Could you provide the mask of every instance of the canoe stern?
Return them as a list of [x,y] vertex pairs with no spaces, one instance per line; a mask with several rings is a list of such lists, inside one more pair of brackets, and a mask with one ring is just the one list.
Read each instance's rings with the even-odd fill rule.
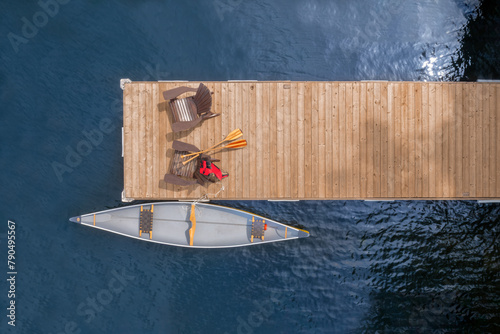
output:
[[308,235],[310,235],[308,231],[303,230],[299,230],[298,233],[298,238],[305,238],[310,236]]
[[74,216],[76,217],[71,217],[69,220],[72,222],[80,224],[81,222],[81,216]]

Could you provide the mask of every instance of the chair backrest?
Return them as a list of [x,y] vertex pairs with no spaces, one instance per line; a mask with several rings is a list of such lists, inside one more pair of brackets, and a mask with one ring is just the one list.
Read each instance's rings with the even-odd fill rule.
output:
[[197,109],[197,114],[201,116],[210,113],[212,104],[212,95],[210,91],[204,84],[200,83],[200,84],[196,93],[196,94],[193,99]]

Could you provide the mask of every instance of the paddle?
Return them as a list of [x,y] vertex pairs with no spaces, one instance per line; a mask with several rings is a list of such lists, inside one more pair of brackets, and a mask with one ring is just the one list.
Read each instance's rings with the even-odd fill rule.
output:
[[232,141],[239,138],[243,135],[242,131],[239,129],[235,129],[227,135],[225,139],[217,144],[206,150],[188,154],[182,155],[181,158],[183,158],[194,155],[198,155],[205,152],[209,151],[214,148],[223,143],[227,141]]
[[[212,153],[219,151],[223,149],[230,148],[236,149],[237,148],[242,148],[246,146],[247,146],[247,141],[243,139],[228,144],[225,146],[214,149],[213,149]],[[187,160],[182,162],[183,164],[184,165],[190,161],[196,158],[200,153],[210,151],[208,150],[200,152],[197,153],[199,154]]]

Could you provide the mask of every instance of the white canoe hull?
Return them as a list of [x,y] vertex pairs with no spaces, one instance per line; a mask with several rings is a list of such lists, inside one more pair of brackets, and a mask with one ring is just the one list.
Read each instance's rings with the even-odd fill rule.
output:
[[[194,226],[190,220],[192,203],[180,202],[164,202],[129,206],[125,207],[102,211],[71,218],[70,221],[122,235],[141,240],[176,246],[200,248],[220,248],[244,246],[308,237],[309,232],[293,227],[250,213],[235,209],[211,204],[197,203],[195,207],[195,216],[196,222],[192,240],[189,231]],[[151,233],[141,231],[140,222],[141,210],[152,210],[152,224]],[[267,227],[262,238],[252,236],[252,226],[264,221]]]

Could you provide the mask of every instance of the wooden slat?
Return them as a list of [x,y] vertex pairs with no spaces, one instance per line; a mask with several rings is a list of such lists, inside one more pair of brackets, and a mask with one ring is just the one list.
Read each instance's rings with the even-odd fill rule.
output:
[[286,116],[284,91],[281,83],[275,84],[277,96],[277,125],[276,129],[277,135],[277,142],[276,140],[277,152],[276,156],[277,164],[277,185],[276,183],[277,191],[277,196],[281,198],[285,197],[285,190],[287,178],[289,171],[289,166],[286,166],[285,159],[286,154],[285,147],[285,120]]
[[[498,140],[500,140],[498,133],[500,130],[497,126],[498,113],[500,109],[497,109],[496,104],[495,86],[489,84],[489,110],[488,114],[490,115],[490,129],[489,134],[490,148],[489,152],[495,152],[498,145]],[[498,188],[497,183],[496,185],[497,178],[496,174],[497,170],[500,166],[496,167],[496,159],[489,155],[489,168],[488,172],[490,177],[489,178],[489,192],[488,197],[494,197],[495,193]]]
[[269,155],[270,167],[269,174],[270,178],[269,179],[272,185],[271,194],[271,198],[278,198],[279,193],[277,188],[278,184],[276,181],[278,178],[278,172],[283,172],[278,170],[280,166],[279,167],[277,159],[278,153],[277,149],[278,123],[277,106],[278,108],[277,95],[277,83],[269,83],[269,97],[270,123],[269,134],[270,138]]
[[385,197],[391,198],[395,197],[395,143],[396,142],[394,134],[395,105],[394,95],[395,85],[392,83],[388,83],[388,94],[387,98],[388,108],[388,115],[387,119],[388,123],[388,141],[387,172],[386,170],[387,178],[387,192]]
[[339,180],[339,186],[340,190],[339,195],[340,198],[347,198],[347,182],[346,182],[348,171],[348,167],[346,159],[346,125],[346,83],[339,83],[339,115],[338,130],[339,136],[338,140],[339,152],[339,158],[340,162],[338,178]]
[[376,199],[381,197],[381,170],[380,172],[381,164],[381,123],[380,125],[381,116],[380,114],[381,110],[380,106],[381,100],[380,93],[381,95],[381,87],[379,82],[375,82],[373,86],[373,152],[373,195]]
[[490,133],[489,100],[489,90],[487,85],[481,84],[480,86],[481,92],[480,96],[481,104],[481,126],[482,144],[480,148],[481,160],[481,171],[482,189],[480,193],[485,195],[489,195],[490,190],[489,189],[490,182],[489,173],[489,156],[485,153],[490,151],[489,143]]
[[367,126],[366,130],[367,134],[366,159],[367,166],[366,183],[367,184],[366,191],[366,196],[369,198],[375,198],[375,191],[376,175],[377,171],[374,169],[376,168],[374,155],[375,147],[376,147],[375,140],[375,131],[374,100],[374,83],[370,81],[367,85],[366,97],[367,99],[367,108],[366,112]]
[[352,192],[353,190],[352,197],[355,198],[361,198],[360,179],[361,168],[360,165],[360,111],[359,113],[360,105],[360,89],[359,85],[353,84],[352,95],[352,160],[351,164],[352,168],[353,183]]
[[290,172],[288,180],[290,184],[290,198],[298,198],[298,188],[299,180],[298,173],[299,169],[302,169],[302,166],[298,160],[298,140],[297,136],[298,132],[298,82],[291,82],[289,87],[290,93],[290,103],[289,126],[289,130],[288,132],[290,140],[289,151],[289,158]]
[[[248,166],[245,166],[244,159],[246,154],[243,154],[243,150],[230,150],[235,160],[235,167],[233,175],[233,179],[235,184],[233,188],[236,194],[235,197],[245,197],[241,196],[248,190],[244,187],[250,187],[251,185],[246,183],[244,174],[248,172]],[[233,129],[240,127],[244,133],[249,133],[249,127],[245,120],[246,116],[244,115],[245,111],[245,96],[244,92],[245,88],[245,83],[234,86],[235,96],[235,101],[236,107],[234,117],[234,122],[232,128]]]
[[435,95],[436,102],[435,123],[434,131],[435,137],[435,146],[436,152],[435,156],[436,170],[436,191],[435,196],[439,197],[443,196],[444,176],[444,168],[445,162],[443,146],[444,138],[443,134],[444,130],[443,113],[443,94],[442,83],[438,83],[434,85],[436,86]]
[[[263,183],[264,178],[260,177],[261,173],[264,173],[264,151],[267,151],[267,147],[265,147],[265,143],[267,143],[267,140],[264,140],[264,100],[261,98],[257,98],[255,105],[255,125],[254,123],[255,131],[255,141],[253,144],[255,147],[255,167],[258,171],[253,179],[253,186],[254,184],[256,194],[262,194],[265,187]],[[261,97],[263,96],[263,85],[257,84],[255,86],[255,92],[256,96]]]
[[387,197],[388,191],[388,168],[389,164],[388,160],[389,142],[389,130],[388,107],[388,86],[387,82],[382,82],[384,83],[380,83],[380,132],[381,130],[380,139],[380,183],[380,193],[379,197]]
[[483,194],[483,184],[484,180],[482,166],[482,151],[483,147],[482,142],[483,126],[482,122],[483,106],[481,98],[482,98],[482,84],[477,84],[475,92],[476,93],[475,106],[475,126],[474,130],[475,140],[474,150],[475,158],[475,170],[474,174],[476,179],[475,181],[476,189],[476,194]]
[[325,198],[326,192],[326,168],[325,164],[326,158],[325,145],[326,141],[325,110],[326,98],[325,83],[321,81],[318,86],[318,100],[318,104],[317,119],[318,123],[316,131],[317,131],[317,146],[318,148],[316,152],[318,153],[317,160],[317,175],[316,179],[318,183],[316,187],[318,188],[317,195],[320,198]]
[[495,160],[495,171],[496,169],[495,184],[496,182],[495,191],[496,191],[493,197],[500,197],[500,138],[500,114],[499,116],[500,108],[500,84],[495,84],[495,97],[494,95],[495,101],[494,116],[496,121],[495,134],[495,140],[494,140],[496,151],[492,150],[491,152],[496,158],[491,158]]
[[416,138],[415,138],[417,130],[416,123],[416,111],[415,100],[414,83],[408,83],[407,88],[407,111],[406,109],[407,117],[406,116],[407,124],[407,128],[408,146],[409,150],[408,154],[409,158],[407,179],[408,178],[407,184],[408,184],[408,193],[407,197],[411,197],[412,195],[416,193],[417,171],[416,170]]
[[395,106],[393,123],[394,127],[394,135],[395,139],[394,144],[394,173],[395,177],[394,186],[394,197],[403,197],[403,187],[402,176],[403,172],[402,159],[402,147],[401,122],[403,101],[402,97],[403,91],[402,83],[396,83],[395,86],[393,98],[394,98],[394,106]]
[[[261,192],[257,193],[257,196],[266,196],[263,198],[271,198],[272,195],[271,190],[274,186],[274,182],[270,179],[269,175],[271,175],[271,160],[275,158],[271,156],[271,147],[273,144],[270,140],[266,140],[270,137],[270,133],[275,130],[272,129],[270,119],[271,121],[270,101],[269,88],[270,84],[264,82],[262,90],[262,101],[263,123],[258,127],[262,129],[262,136],[257,139],[266,143],[262,145],[263,153],[263,168],[262,173],[265,173],[260,178],[259,183],[262,183],[262,188]],[[268,185],[272,185],[271,187]]]
[[310,123],[311,133],[310,137],[311,147],[311,194],[312,198],[317,198],[319,195],[318,191],[319,187],[319,172],[320,174],[319,165],[320,158],[319,155],[319,145],[314,143],[319,143],[319,94],[320,92],[319,85],[311,84],[311,125]]
[[340,188],[341,166],[341,161],[339,139],[339,104],[340,106],[339,97],[339,83],[335,82],[336,83],[332,83],[332,91],[331,96],[332,102],[332,116],[331,114],[332,122],[332,159],[331,170],[332,168],[333,196],[335,198],[340,198]]
[[[229,132],[225,133],[222,129],[223,124],[222,123],[228,111],[223,111],[222,88],[222,83],[218,82],[212,86],[212,90],[214,94],[212,96],[213,100],[212,107],[212,112],[221,114],[221,116],[208,120],[214,124],[212,125],[213,132],[210,137],[214,138],[210,147],[214,145],[219,142],[216,138],[220,133],[224,138]],[[228,160],[226,155],[221,152],[215,156],[221,160],[220,164],[220,168],[224,171],[229,173],[227,166]],[[224,188],[228,180],[226,177],[223,181]],[[217,185],[215,192],[219,191],[220,187],[221,186]]]
[[142,158],[143,148],[143,141],[142,141],[144,130],[142,121],[144,117],[144,112],[143,108],[144,104],[145,96],[142,92],[144,88],[144,83],[139,83],[138,89],[142,93],[137,95],[138,99],[138,102],[136,106],[135,117],[134,121],[137,128],[137,130],[134,136],[134,164],[138,167],[135,171],[134,176],[134,186],[136,190],[139,194],[144,194],[141,182],[141,176],[143,175],[144,165]]
[[465,83],[462,87],[463,101],[463,118],[462,145],[463,154],[462,155],[462,188],[461,192],[463,197],[470,197],[471,188],[470,183],[470,161],[471,157],[470,153],[470,144],[469,146],[471,128],[470,126],[471,120],[470,99],[469,94],[470,96],[470,84]]
[[[225,133],[229,133],[233,129],[239,126],[245,134],[246,132],[246,128],[236,119],[242,111],[238,108],[241,104],[241,100],[239,100],[239,86],[235,86],[234,84],[227,84],[227,92],[228,96],[227,101],[227,111],[232,110],[232,112],[228,112],[229,116],[227,122],[227,127]],[[229,197],[237,197],[239,192],[240,192],[244,189],[237,189],[238,185],[237,186],[238,174],[238,167],[237,152],[231,150],[227,155],[230,162],[228,165],[229,169],[230,176],[228,178],[228,187],[227,192]]]
[[[232,123],[233,113],[230,111],[232,107],[233,99],[232,101],[233,94],[231,94],[231,84],[226,82],[221,84],[221,89],[222,99],[221,103],[222,107],[221,112],[221,116],[219,116],[221,119],[221,132],[223,137],[225,133],[228,134],[233,130]],[[229,173],[229,177],[224,181],[225,187],[225,192],[220,196],[235,196],[234,181],[234,166],[232,153],[225,155],[224,164],[225,171]],[[243,132],[244,136],[246,134]]]
[[312,126],[311,122],[312,120],[312,98],[311,83],[306,81],[304,88],[304,164],[305,168],[304,175],[305,198],[313,198],[312,185],[312,170],[313,166],[312,143],[312,129],[311,131]]
[[347,190],[346,194],[347,198],[352,198],[353,196],[354,181],[353,158],[353,145],[354,147],[353,138],[353,111],[352,106],[353,102],[353,85],[350,81],[345,84],[345,110],[346,114],[345,123],[345,141],[346,157],[345,155],[346,167],[345,172],[346,178],[346,184]]
[[307,171],[305,168],[305,115],[304,111],[305,95],[305,84],[299,81],[297,91],[298,96],[297,97],[297,128],[298,128],[296,136],[297,138],[297,162],[298,170],[297,174],[298,190],[298,198],[306,198],[305,187],[305,182],[302,181],[305,180],[305,175]]
[[290,96],[291,92],[289,83],[282,83],[279,87],[283,92],[283,105],[284,127],[283,131],[284,135],[284,142],[283,146],[284,154],[284,195],[283,197],[287,198],[291,198],[291,185],[290,178],[292,175],[292,167],[290,158],[291,156],[291,98]]
[[429,83],[424,83],[421,85],[422,89],[422,112],[421,116],[422,120],[422,148],[421,152],[422,166],[422,188],[420,198],[426,198],[430,197],[430,192],[429,187],[430,177],[429,173],[430,169],[429,163],[430,155],[430,144],[429,121]]
[[436,108],[436,83],[429,83],[429,90],[428,92],[429,96],[428,121],[429,121],[428,125],[429,145],[428,144],[429,154],[428,158],[429,162],[429,196],[432,198],[438,197],[437,191],[438,187],[437,183],[438,181],[438,159],[437,152],[438,138],[437,117],[436,115],[438,112]]
[[423,144],[422,121],[422,88],[419,84],[415,84],[413,89],[414,95],[415,120],[414,129],[414,134],[415,166],[415,190],[416,197],[422,197],[423,174],[422,159]]
[[477,159],[476,149],[477,141],[477,112],[478,108],[477,95],[477,84],[472,83],[469,88],[469,100],[468,104],[471,109],[469,115],[470,113],[470,125],[469,134],[470,138],[469,143],[469,149],[470,159],[469,163],[470,191],[470,196],[474,197],[478,194],[476,193],[477,185],[477,179],[476,175]]
[[404,199],[409,196],[411,173],[410,175],[411,167],[411,150],[410,135],[409,121],[410,109],[409,102],[410,92],[409,83],[401,83],[401,93],[400,98],[401,104],[400,127],[401,149],[400,167],[401,181],[401,195]]
[[333,179],[333,144],[332,140],[333,136],[332,132],[332,122],[333,124],[332,115],[332,82],[325,82],[325,104],[324,108],[325,112],[325,150],[324,161],[326,174],[325,177],[325,198],[329,199],[333,198],[334,194]]
[[463,127],[463,117],[462,84],[456,84],[452,86],[454,91],[454,109],[453,107],[454,115],[454,136],[452,137],[455,143],[455,147],[454,174],[455,190],[452,196],[458,198],[462,197],[462,175],[463,153],[462,147]]
[[446,102],[444,105],[446,106],[444,116],[447,129],[446,133],[444,137],[445,148],[444,149],[447,156],[447,164],[445,167],[446,178],[445,189],[445,197],[453,197],[455,192],[454,173],[455,150],[454,133],[454,119],[453,115],[454,99],[454,93],[452,85],[445,84],[443,88],[446,93]]
[[132,118],[132,111],[133,96],[135,96],[131,91],[136,86],[127,84],[124,89],[123,94],[123,124],[124,132],[123,136],[124,154],[124,188],[126,196],[131,196],[133,189],[133,185],[131,182],[132,180],[133,164],[131,160],[133,158],[133,154],[132,135],[133,131]]

